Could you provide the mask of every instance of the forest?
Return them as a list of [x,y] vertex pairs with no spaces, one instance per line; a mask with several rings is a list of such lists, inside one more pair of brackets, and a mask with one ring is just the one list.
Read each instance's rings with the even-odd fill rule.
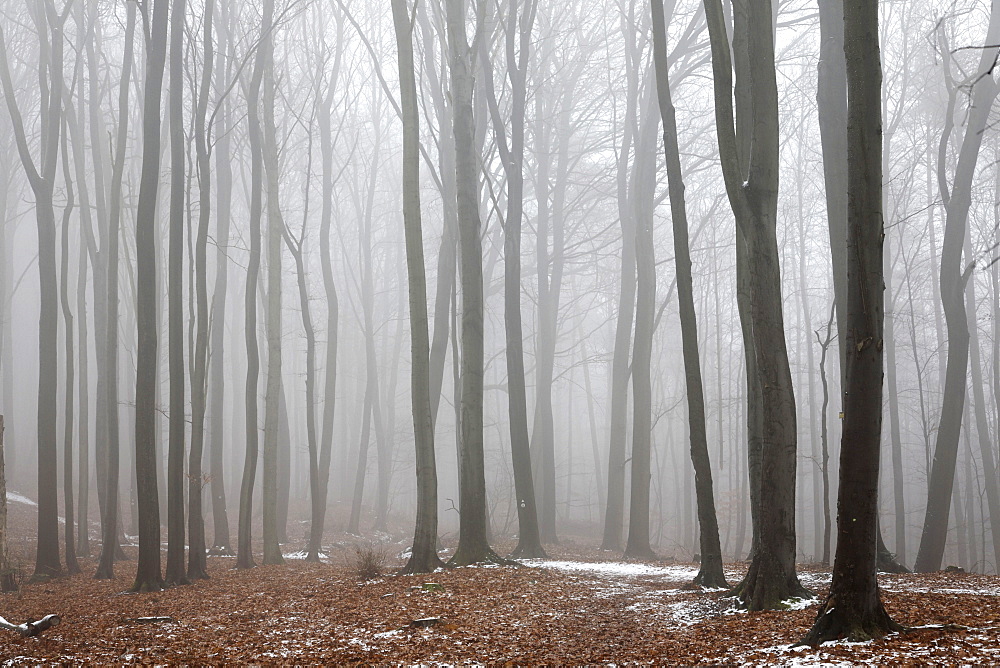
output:
[[546,663],[781,664],[992,663],[1000,656],[1000,104],[1000,0],[121,0],[3,0],[0,4],[0,342],[0,632],[3,663]]

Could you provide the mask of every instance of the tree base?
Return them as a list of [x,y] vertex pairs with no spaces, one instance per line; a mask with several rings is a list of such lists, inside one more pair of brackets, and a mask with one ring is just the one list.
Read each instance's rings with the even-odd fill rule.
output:
[[825,642],[837,640],[845,640],[857,642],[879,639],[891,633],[906,631],[906,628],[891,619],[877,596],[874,603],[862,611],[851,610],[854,606],[837,604],[832,594],[820,609],[813,626],[797,645],[817,646]]
[[136,580],[132,587],[129,591],[133,593],[150,593],[162,591],[164,588],[164,583],[159,580]]
[[734,597],[738,599],[740,606],[749,611],[772,610],[781,610],[787,608],[786,600],[813,598],[814,594],[800,583],[794,570],[789,573],[784,571],[776,560],[757,557],[752,561],[749,571],[744,579],[725,594],[728,597]]
[[481,546],[477,548],[464,548],[460,545],[455,554],[445,565],[445,567],[459,567],[482,563],[486,563],[504,566],[520,565],[517,562],[500,556],[489,546]]
[[905,565],[901,564],[895,560],[895,556],[887,550],[879,550],[877,560],[877,568],[878,572],[901,574],[909,573],[911,572]]
[[635,547],[631,547],[627,546],[623,554],[625,558],[647,561],[659,561],[659,556],[649,546]]
[[698,574],[691,583],[693,587],[705,589],[729,589],[730,587],[725,577],[721,562],[718,564],[707,565],[703,564]]
[[529,545],[519,542],[515,549],[508,555],[508,559],[548,559],[548,556],[541,544]]
[[438,558],[436,554],[419,557],[415,554],[411,554],[410,558],[402,569],[400,569],[399,574],[404,575],[410,575],[427,573],[431,573],[447,565]]

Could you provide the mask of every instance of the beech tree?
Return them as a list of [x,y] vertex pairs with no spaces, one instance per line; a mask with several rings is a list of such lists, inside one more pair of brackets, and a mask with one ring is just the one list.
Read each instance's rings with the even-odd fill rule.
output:
[[818,611],[815,623],[802,642],[812,644],[843,638],[861,642],[903,629],[889,618],[881,601],[876,573],[878,546],[878,488],[882,410],[884,304],[881,133],[881,112],[882,84],[877,4],[862,0],[844,0],[845,47],[848,88],[848,238],[846,296],[847,363],[837,522],[838,540],[830,592]]

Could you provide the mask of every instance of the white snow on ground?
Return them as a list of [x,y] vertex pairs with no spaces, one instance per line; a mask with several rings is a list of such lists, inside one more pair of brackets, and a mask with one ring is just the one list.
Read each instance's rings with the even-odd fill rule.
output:
[[37,506],[37,503],[29,498],[18,493],[14,492],[8,490],[6,495],[8,502],[15,502],[32,506]]
[[[294,560],[305,560],[308,556],[308,551],[295,551],[297,552],[285,553],[282,554],[283,558]],[[324,563],[330,563],[331,559],[328,553],[320,552],[319,557],[320,561]]]
[[654,566],[642,563],[610,562],[550,561],[546,560],[526,560],[522,563],[531,566],[616,578],[623,577],[656,577],[669,581],[686,582],[692,580],[698,573],[698,569],[688,566]]

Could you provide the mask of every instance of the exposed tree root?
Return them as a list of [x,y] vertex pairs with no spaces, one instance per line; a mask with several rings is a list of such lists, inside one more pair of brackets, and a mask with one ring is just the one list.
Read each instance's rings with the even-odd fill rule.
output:
[[890,618],[878,597],[863,610],[852,610],[856,606],[844,605],[837,605],[835,597],[831,595],[820,609],[813,627],[796,645],[817,646],[825,642],[836,640],[847,640],[857,642],[879,639],[893,632],[903,632],[909,630]]

